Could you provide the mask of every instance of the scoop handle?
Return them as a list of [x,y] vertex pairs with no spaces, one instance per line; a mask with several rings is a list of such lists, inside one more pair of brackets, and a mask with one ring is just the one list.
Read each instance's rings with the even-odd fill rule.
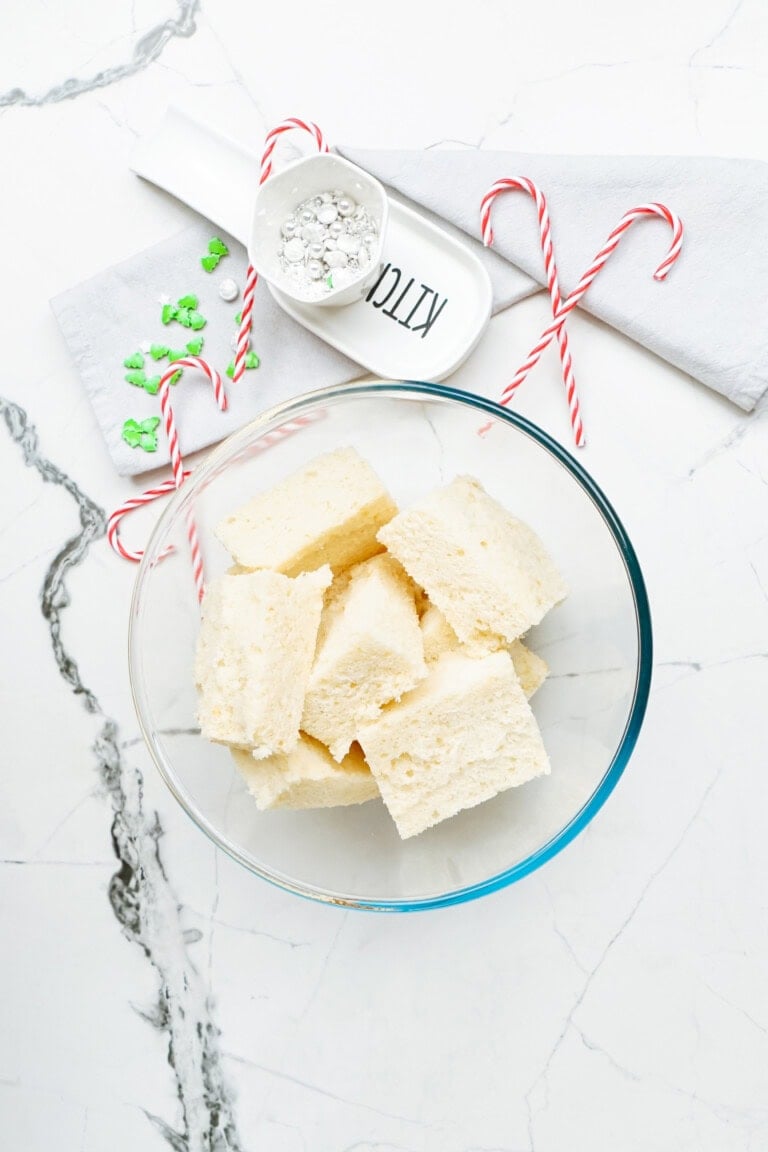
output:
[[193,117],[182,108],[171,105],[154,131],[140,139],[131,157],[130,167],[138,175],[173,195],[245,245],[250,233],[254,200],[259,181],[259,157],[219,130]]

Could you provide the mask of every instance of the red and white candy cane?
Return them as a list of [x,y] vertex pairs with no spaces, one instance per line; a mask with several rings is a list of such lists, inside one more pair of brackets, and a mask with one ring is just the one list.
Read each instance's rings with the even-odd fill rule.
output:
[[[255,291],[258,279],[255,269],[249,265],[243,295],[243,304],[232,378],[234,383],[239,383],[244,373],[247,353],[249,349]],[[266,137],[264,150],[261,159],[260,185],[264,184],[272,172],[272,157],[278,141],[283,134],[295,130],[303,130],[314,137],[318,152],[328,152],[328,146],[319,127],[313,122],[290,117],[271,130]]]
[[[107,535],[109,542],[115,551],[125,559],[139,561],[144,553],[127,549],[120,540],[119,524],[129,512],[181,487],[190,473],[184,470],[175,418],[170,399],[171,380],[179,368],[198,369],[206,375],[212,385],[217,405],[221,411],[227,410],[227,398],[221,375],[200,357],[188,356],[177,360],[170,364],[161,377],[158,390],[163,424],[168,441],[173,477],[137,497],[131,498],[113,512],[108,521]],[[192,557],[193,571],[199,602],[204,597],[204,586],[202,556],[196,525],[190,513],[187,520],[187,534]]]
[[[120,537],[120,524],[124,517],[137,508],[144,506],[176,490],[176,480],[172,477],[154,488],[150,488],[140,495],[128,499],[121,506],[111,513],[107,525],[107,538],[114,551],[123,558],[135,562],[139,562],[143,555],[143,550],[131,550],[124,545]],[[170,546],[161,554],[161,559],[171,553],[174,549]],[[190,475],[190,471],[184,471],[183,476],[184,480]]]
[[[184,482],[185,477],[174,413],[170,400],[171,381],[178,368],[197,368],[207,376],[212,385],[217,405],[221,411],[227,410],[227,399],[222,379],[219,373],[199,357],[191,356],[173,362],[161,377],[159,388],[161,412],[168,442],[175,488],[180,489]],[[198,595],[198,599],[201,603],[205,593],[202,556],[196,524],[190,512],[187,518],[187,533],[193,568],[193,573]]]
[[[544,260],[546,277],[554,316],[558,314],[562,301],[551,235],[551,224],[545,195],[532,180],[526,177],[500,179],[493,184],[481,201],[481,227],[484,246],[492,246],[494,237],[491,221],[491,209],[497,197],[510,190],[526,191],[535,202],[540,234],[540,243]],[[564,323],[556,330],[572,430],[577,447],[585,446],[585,438],[572,361],[566,329]]]
[[661,218],[672,228],[673,240],[664,259],[653,274],[656,281],[663,281],[680,254],[683,235],[683,224],[678,215],[661,203],[652,202],[634,208],[626,213],[618,225],[614,228],[575,288],[558,310],[552,321],[543,332],[539,340],[502,394],[500,402],[503,406],[508,404],[555,335],[561,328],[567,316],[581,300],[597,275],[618,246],[623,236],[636,220],[653,216]]

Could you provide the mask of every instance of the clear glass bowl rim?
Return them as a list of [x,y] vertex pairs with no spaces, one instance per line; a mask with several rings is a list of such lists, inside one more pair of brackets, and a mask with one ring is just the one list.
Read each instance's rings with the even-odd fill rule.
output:
[[[219,444],[194,471],[181,490],[175,492],[151,533],[138,570],[130,607],[128,646],[130,688],[142,736],[162,779],[186,813],[211,841],[252,873],[289,892],[326,904],[369,911],[392,912],[422,911],[461,904],[510,885],[540,868],[583,831],[604,805],[627,766],[641,730],[649,695],[652,670],[652,628],[648,597],[637,555],[619,518],[603,491],[567,450],[534,423],[482,396],[441,384],[412,381],[377,381],[345,384],[312,391],[272,407]],[[621,740],[601,781],[586,803],[554,837],[517,864],[483,881],[435,896],[406,900],[373,900],[317,889],[255,865],[196,809],[176,782],[173,771],[146,725],[141,673],[137,665],[136,626],[143,589],[151,571],[150,565],[170,524],[217,467],[221,457],[230,455],[259,432],[264,433],[272,424],[291,419],[325,402],[377,394],[396,397],[400,394],[453,401],[511,425],[551,454],[572,476],[595,506],[610,532],[626,570],[634,604],[638,642],[638,660],[632,703]]]

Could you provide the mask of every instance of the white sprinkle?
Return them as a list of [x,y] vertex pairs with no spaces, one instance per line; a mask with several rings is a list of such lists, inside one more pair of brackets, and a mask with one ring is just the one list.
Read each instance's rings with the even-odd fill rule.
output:
[[287,260],[292,263],[296,263],[303,260],[304,256],[304,243],[298,238],[293,238],[286,243],[284,249],[284,255]]
[[230,302],[236,300],[239,294],[239,289],[237,284],[234,279],[228,278],[222,281],[219,286],[219,296],[225,301]]
[[337,239],[338,250],[349,255],[355,255],[360,249],[360,240],[357,236],[346,233],[342,233]]

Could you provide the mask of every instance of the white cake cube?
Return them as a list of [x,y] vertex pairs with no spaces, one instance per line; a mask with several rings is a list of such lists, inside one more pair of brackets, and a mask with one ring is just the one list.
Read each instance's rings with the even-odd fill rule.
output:
[[500,635],[508,644],[517,639],[566,596],[567,590],[562,578],[537,535],[527,525],[513,517],[471,477],[459,477],[393,518],[379,533],[379,539],[442,612],[463,644],[488,634]]
[[309,677],[302,720],[302,729],[326,744],[336,760],[343,760],[361,724],[376,717],[381,707],[415,686],[426,674],[421,635],[411,583],[398,564],[387,556],[376,556],[355,567],[337,581],[331,590],[320,627],[316,658]]
[[431,666],[427,678],[360,731],[359,739],[384,801],[403,839],[409,838],[467,808],[480,804],[501,792],[549,772],[549,763],[536,722],[515,673],[509,653],[501,651],[476,659],[460,652],[446,653]]
[[544,659],[530,649],[520,640],[515,640],[508,647],[516,674],[527,698],[531,698],[544,682],[548,674],[549,669]]
[[220,522],[215,533],[238,565],[247,570],[270,569],[292,576],[328,564],[335,573],[382,551],[376,533],[398,510],[372,467],[353,448],[342,448],[315,459],[270,490],[260,494]]
[[429,603],[420,619],[425,658],[428,663],[432,663],[445,653],[461,649],[465,654],[480,657],[507,647],[505,640],[500,636],[492,633],[476,634],[463,644],[460,640],[442,612],[436,605]]
[[513,662],[514,669],[526,696],[529,700],[545,680],[548,672],[546,662],[518,639],[507,645],[502,637],[491,634],[480,635],[464,644],[461,643],[445,617],[435,605],[429,604],[420,620],[425,660],[431,664],[447,652],[460,650],[466,655],[480,657],[490,652],[504,649],[509,652]]
[[329,567],[294,578],[268,571],[223,576],[211,584],[204,599],[195,662],[195,675],[198,691],[198,718],[203,736],[214,741],[253,748],[256,757],[290,752],[297,744],[305,690],[313,660],[325,589],[332,583]]
[[359,804],[379,796],[378,788],[358,745],[353,745],[351,751],[340,764],[333,759],[325,746],[302,733],[293,751],[256,760],[248,750],[232,749],[233,758],[260,810],[321,808]]

